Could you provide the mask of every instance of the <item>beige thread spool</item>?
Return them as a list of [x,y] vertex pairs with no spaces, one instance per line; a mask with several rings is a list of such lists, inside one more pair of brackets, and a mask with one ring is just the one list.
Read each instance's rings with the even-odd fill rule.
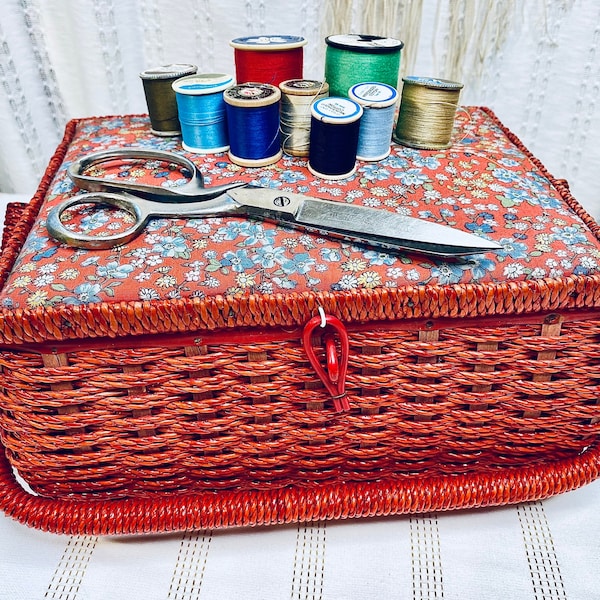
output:
[[403,86],[399,113],[393,139],[396,143],[414,148],[430,150],[448,148],[452,145],[451,140],[452,132],[461,89],[463,84],[442,79],[410,76],[403,78]]
[[309,156],[311,117],[311,105],[314,101],[329,96],[329,85],[325,82],[302,79],[290,79],[280,83],[279,87],[281,91],[280,122],[280,127],[283,151],[292,156],[303,157]]

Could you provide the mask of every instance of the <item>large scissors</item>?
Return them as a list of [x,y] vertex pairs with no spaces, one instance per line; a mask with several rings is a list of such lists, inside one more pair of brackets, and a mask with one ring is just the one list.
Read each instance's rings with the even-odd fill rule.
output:
[[[353,242],[390,250],[412,251],[446,257],[474,254],[501,248],[496,242],[450,227],[384,210],[320,199],[289,192],[256,186],[237,181],[223,185],[205,188],[202,175],[193,162],[181,155],[157,150],[122,148],[89,154],[70,164],[68,174],[78,187],[89,192],[76,195],[63,201],[49,212],[46,223],[49,234],[59,241],[74,247],[92,249],[104,249],[127,243],[140,234],[151,218],[190,218],[224,216],[257,218]],[[132,181],[96,177],[84,173],[91,167],[101,163],[116,160],[126,162],[145,160],[155,160],[181,167],[189,172],[190,178],[184,185],[176,187],[160,187]],[[61,217],[65,211],[81,205],[108,205],[129,212],[135,221],[128,229],[112,234],[96,236],[70,230],[64,226]]]

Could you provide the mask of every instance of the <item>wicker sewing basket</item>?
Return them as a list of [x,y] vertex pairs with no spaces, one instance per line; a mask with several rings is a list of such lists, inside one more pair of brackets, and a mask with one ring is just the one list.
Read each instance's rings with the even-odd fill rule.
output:
[[[466,107],[453,147],[440,153],[395,147],[390,158],[377,166],[363,164],[352,181],[327,184],[313,179],[301,159],[286,158],[273,168],[238,169],[224,157],[192,157],[216,185],[231,176],[264,183],[265,178],[289,188],[343,201],[380,200],[381,210],[399,210],[463,227],[475,222],[479,231],[506,242],[507,251],[473,265],[448,265],[415,256],[391,257],[341,243],[260,225],[261,238],[235,245],[229,224],[218,219],[188,237],[192,249],[175,256],[164,251],[152,275],[166,287],[177,259],[203,273],[163,295],[159,282],[150,298],[147,285],[124,279],[154,250],[159,235],[182,235],[186,224],[159,223],[148,235],[105,259],[103,252],[79,251],[57,244],[45,235],[44,216],[53,203],[74,192],[64,167],[81,153],[116,145],[152,145],[181,152],[175,142],[152,137],[145,116],[82,119],[70,122],[32,202],[8,207],[1,260],[0,369],[1,509],[23,523],[52,532],[104,534],[154,532],[398,514],[498,505],[543,498],[581,486],[597,478],[600,465],[600,246],[597,226],[572,197],[565,182],[555,180],[488,108]],[[342,323],[329,349],[339,353],[339,336],[347,333],[349,345],[344,383],[348,410],[339,410],[308,358],[301,339],[308,323],[321,313]],[[288,256],[265,267],[265,237]],[[281,273],[298,257],[302,243],[303,269],[296,268],[296,281]],[[263,258],[260,274],[271,286],[256,286],[259,270],[248,262],[253,252]],[[317,353],[326,346],[317,326],[309,340]],[[211,277],[216,273],[227,281],[219,288]],[[243,263],[232,266],[232,251]]]

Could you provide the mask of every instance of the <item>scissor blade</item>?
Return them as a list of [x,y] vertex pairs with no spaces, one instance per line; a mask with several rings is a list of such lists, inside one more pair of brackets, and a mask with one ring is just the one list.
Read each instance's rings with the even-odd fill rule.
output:
[[304,195],[248,186],[232,190],[227,193],[249,214],[297,227],[314,230],[320,233],[387,249],[406,250],[441,256],[456,256],[480,253],[501,248],[497,243],[451,227],[384,210],[309,197]]

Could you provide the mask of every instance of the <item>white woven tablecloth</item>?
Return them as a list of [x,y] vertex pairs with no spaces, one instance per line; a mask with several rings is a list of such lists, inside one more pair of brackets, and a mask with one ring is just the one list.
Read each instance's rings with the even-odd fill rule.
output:
[[[600,480],[581,489],[543,501],[501,508],[433,514],[246,529],[207,531],[171,535],[111,537],[54,535],[35,531],[0,514],[0,600],[42,599],[79,600],[118,599],[137,600],[255,600],[436,599],[465,600],[600,600]],[[8,201],[25,198],[0,194],[0,215]]]

